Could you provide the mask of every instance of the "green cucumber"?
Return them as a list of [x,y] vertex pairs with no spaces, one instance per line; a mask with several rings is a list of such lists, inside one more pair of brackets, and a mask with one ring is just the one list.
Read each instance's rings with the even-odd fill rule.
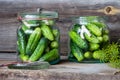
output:
[[102,32],[99,27],[98,27],[94,24],[89,23],[89,24],[86,25],[89,30],[95,35],[97,36],[101,36],[102,34]]
[[36,28],[30,36],[28,40],[28,41],[26,49],[26,53],[27,55],[31,56],[31,55],[34,51],[41,36],[41,29],[40,28]]
[[101,37],[97,37],[97,38],[101,43],[103,41],[103,37],[99,36]]
[[79,48],[75,43],[71,43],[71,51],[72,53],[78,61],[79,62],[81,62],[84,58],[83,52],[82,49]]
[[55,37],[59,36],[59,31],[57,29],[53,29],[52,32],[54,36]]
[[92,57],[92,52],[88,51],[84,53],[84,57],[87,59],[91,59]]
[[80,37],[77,33],[72,30],[70,32],[69,30],[69,35],[71,40],[75,43],[82,49],[87,49],[88,47],[88,46],[87,42]]
[[54,39],[53,33],[52,32],[49,26],[45,25],[42,25],[41,28],[43,35],[43,36],[51,41],[55,40]]
[[105,42],[109,41],[109,35],[105,34],[103,36],[103,42]]
[[19,56],[21,60],[26,62],[27,60],[28,62],[29,57],[30,56],[26,55],[20,54]]
[[92,51],[96,50],[100,48],[100,45],[96,43],[89,43],[89,47],[90,51]]
[[100,41],[101,40],[97,39],[97,37],[92,34],[93,35],[89,36],[85,33],[84,35],[86,40],[91,43],[100,43]]
[[90,22],[93,24],[99,27],[100,28],[105,28],[107,26],[102,22]]
[[101,50],[96,50],[98,51],[94,51],[93,54],[93,58],[96,59],[100,59],[101,55],[105,53]]
[[47,41],[49,41],[45,38],[41,38],[35,50],[31,56],[30,57],[28,61],[37,61],[42,55],[44,51],[47,44]]
[[30,28],[23,24],[22,25],[22,29],[25,33],[26,31],[26,30],[30,29]]
[[58,59],[59,57],[58,49],[54,49],[50,50],[47,54],[46,52],[39,60],[40,61],[48,61],[48,62]]
[[23,55],[25,55],[26,51],[25,53],[26,46],[26,42],[24,33],[22,29],[19,29],[17,32],[17,37],[18,35],[17,39],[18,37],[17,44],[18,48],[18,52]]
[[52,43],[51,41],[50,47],[53,48],[58,48],[59,46],[58,42],[57,41],[53,41]]

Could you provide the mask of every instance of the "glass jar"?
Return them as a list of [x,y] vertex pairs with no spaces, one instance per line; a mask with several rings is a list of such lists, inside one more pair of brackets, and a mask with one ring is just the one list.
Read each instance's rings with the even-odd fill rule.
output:
[[41,12],[24,13],[19,14],[18,17],[18,18],[21,23],[21,24],[17,31],[17,48],[19,60],[23,61],[24,62],[29,61],[31,62],[40,60],[38,61],[46,61],[50,63],[51,64],[55,64],[59,62],[60,61],[59,48],[59,41],[60,33],[58,27],[55,26],[55,20],[58,19],[58,14],[57,12],[47,11],[39,11]]
[[68,45],[69,49],[68,58],[69,60],[75,62],[73,61],[78,62],[100,62],[100,55],[102,52],[102,48],[109,43],[109,30],[103,18],[98,16],[82,16],[84,17],[79,17],[74,19],[73,22],[73,26],[70,28],[69,33],[69,42],[68,40],[69,47]]

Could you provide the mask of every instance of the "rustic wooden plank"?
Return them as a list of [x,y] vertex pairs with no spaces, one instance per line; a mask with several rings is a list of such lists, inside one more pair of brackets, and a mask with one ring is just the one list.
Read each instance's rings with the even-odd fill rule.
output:
[[6,53],[1,52],[0,55],[0,60],[5,61],[6,60],[13,61],[17,61],[18,57],[17,59],[17,53],[10,52],[12,53],[8,52],[9,53],[5,52]]
[[119,28],[120,24],[120,16],[110,16],[106,18],[106,22],[109,28],[110,32],[110,37],[111,41],[117,42],[118,40],[119,38],[120,40],[120,26]]
[[9,52],[14,51],[15,53],[16,42],[16,38],[17,40],[16,35],[16,31],[18,27],[18,23],[16,19],[17,18],[7,18],[9,19],[0,18],[0,51],[11,51]]
[[[57,0],[58,1],[54,0],[48,0],[40,1],[42,0],[37,0],[33,2],[32,0],[16,0],[18,1],[14,0],[0,0],[0,6],[1,10],[0,8],[1,18],[4,14],[5,17],[5,15],[14,14],[10,16],[14,16],[17,14],[15,13],[26,11],[32,11],[37,9],[38,8],[42,8],[46,10],[54,10],[59,12],[61,14],[59,15],[64,15],[68,16],[75,15],[73,16],[78,15],[76,16],[81,15],[97,15],[95,14],[99,15],[97,14],[101,15],[98,13],[90,12],[82,12],[82,10],[87,9],[96,9],[94,10],[98,9],[105,8],[103,7],[111,5],[118,8],[120,7],[120,3],[119,5],[120,1],[119,0],[113,1],[115,0],[105,0],[107,1],[101,0],[84,0],[86,1],[82,0]],[[100,14],[102,15],[104,14]]]
[[70,62],[67,62],[65,61],[60,64],[55,65],[51,65],[49,69],[33,70],[27,70],[13,69],[9,69],[5,67],[1,68],[0,69],[0,78],[3,80],[118,80],[120,79],[120,75],[118,74],[120,74],[119,69],[115,69],[110,67],[106,64],[84,64],[80,63],[82,64]]

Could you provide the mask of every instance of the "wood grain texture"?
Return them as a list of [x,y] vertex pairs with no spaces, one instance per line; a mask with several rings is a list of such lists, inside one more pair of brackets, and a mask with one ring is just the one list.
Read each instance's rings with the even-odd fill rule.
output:
[[98,9],[105,8],[103,7],[110,5],[118,8],[120,7],[120,3],[119,5],[120,1],[119,0],[113,1],[115,0],[91,0],[93,1],[89,0],[73,0],[75,1],[71,0],[43,0],[45,1],[41,0],[34,0],[36,1],[30,0],[0,0],[0,13],[2,14],[1,17],[3,16],[6,17],[5,15],[11,14],[11,16],[15,16],[16,14],[16,13],[25,11],[32,10],[32,11],[37,9],[38,8],[43,8],[45,10],[54,10],[59,12],[61,16],[62,15],[70,16],[73,15],[75,16],[80,15],[86,15],[84,14],[89,15],[89,14],[93,15],[97,13],[91,12],[82,12],[82,10],[87,9],[96,9],[94,10]]
[[17,20],[14,18],[7,18],[9,19],[0,18],[0,51],[9,51],[7,52],[11,51],[9,52],[14,51],[15,51],[16,43],[16,33],[18,26]]
[[[6,52],[4,53],[2,52],[0,53],[0,61],[1,61],[1,63],[0,64],[2,63],[2,64],[4,64],[4,61],[17,61],[18,60],[17,53],[13,53],[13,52]],[[2,62],[3,62],[3,63]]]
[[[118,69],[115,69],[110,67],[105,64],[83,64],[68,62],[62,62],[61,64],[53,65],[51,65],[49,69],[33,70],[28,70],[14,69],[10,69],[3,67],[4,68],[0,68],[0,76],[1,80],[118,80],[120,79],[120,75],[118,74],[120,74]],[[114,73],[118,72],[117,71],[119,72],[115,75]]]

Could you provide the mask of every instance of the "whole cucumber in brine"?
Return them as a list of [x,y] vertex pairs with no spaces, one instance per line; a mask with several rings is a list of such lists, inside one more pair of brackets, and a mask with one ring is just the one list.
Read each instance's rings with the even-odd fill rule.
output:
[[37,61],[42,55],[46,47],[47,43],[48,40],[45,38],[41,38],[35,50],[31,56],[30,55],[29,61]]
[[86,25],[87,27],[93,34],[97,36],[101,36],[102,34],[102,32],[99,27],[94,24],[93,24],[90,23]]
[[92,34],[91,36],[87,36],[89,35],[85,33],[84,35],[86,40],[91,43],[100,43],[100,41],[96,36]]
[[46,53],[38,60],[43,61],[48,61],[48,62],[58,59],[60,57],[58,51],[58,49],[53,49],[51,50],[47,53]]
[[89,47],[90,51],[92,51],[96,50],[100,48],[100,45],[96,43],[89,43]]
[[44,25],[41,26],[41,31],[42,29],[43,36],[51,41],[55,40],[54,39],[53,33],[52,32],[49,26],[48,26],[44,24]]
[[59,45],[58,41],[52,41],[50,45],[51,48],[58,48],[59,46]]
[[28,40],[28,41],[26,49],[26,54],[30,56],[31,56],[35,49],[41,36],[41,29],[37,27],[36,29],[35,27],[35,29],[31,35],[30,36]]
[[25,53],[26,49],[25,51],[26,47],[26,42],[24,33],[22,29],[19,29],[17,32],[17,38],[18,38],[17,42],[18,52],[23,55],[25,55],[26,51]]
[[79,48],[75,43],[71,43],[71,51],[72,53],[78,61],[79,62],[83,60],[84,58],[83,52],[82,49]]
[[72,30],[70,32],[69,30],[69,35],[71,40],[75,43],[82,49],[87,49],[88,47],[88,46],[87,42],[80,37],[77,33]]

